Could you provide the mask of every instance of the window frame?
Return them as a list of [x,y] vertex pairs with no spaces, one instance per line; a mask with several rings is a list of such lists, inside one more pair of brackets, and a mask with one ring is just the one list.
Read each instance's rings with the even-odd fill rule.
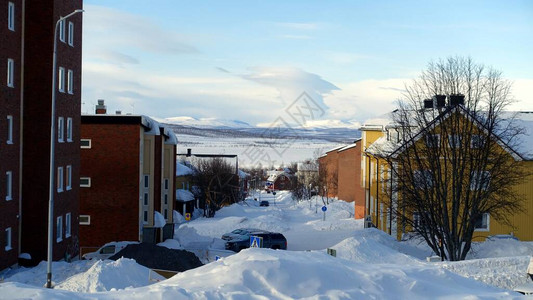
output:
[[455,134],[451,134],[449,135],[448,136],[448,143],[450,148],[455,149],[460,149],[461,147],[461,135]]
[[[92,143],[91,139],[80,139],[80,148],[83,149],[91,149],[92,147]],[[86,141],[88,142],[88,146],[85,146],[81,143],[85,142]]]
[[[80,187],[91,187],[91,177],[80,177]],[[87,184],[84,184],[81,182],[85,180],[87,180]]]
[[59,67],[58,74],[58,91],[62,93],[66,92],[65,91],[65,68],[63,67]]
[[[490,184],[490,180],[491,176],[489,171],[482,171],[478,172],[471,172],[470,185],[470,191],[474,191],[478,190],[485,191],[489,188]],[[482,180],[486,179],[486,181],[479,183],[479,177],[481,173],[482,179],[481,177]],[[478,187],[479,184],[479,189]]]
[[481,136],[481,135],[476,134],[471,136],[470,144],[470,148],[473,149],[481,149],[483,146],[483,140]]
[[6,193],[5,200],[8,201],[13,200],[13,194],[12,196],[13,188],[12,190],[13,184],[12,171],[6,171]]
[[56,178],[57,180],[56,187],[57,185],[57,192],[60,193],[64,191],[64,177],[63,168],[64,167],[60,166],[58,167],[57,168],[57,174]]
[[65,19],[64,19],[59,22],[59,40],[64,43],[65,43]]
[[[79,225],[90,225],[91,223],[91,216],[89,215],[79,215]],[[87,221],[82,221],[82,218],[87,218]]]
[[[479,232],[486,232],[490,231],[490,214],[485,212],[483,213],[481,213],[481,222],[482,226],[483,226],[483,223],[487,224],[486,225],[486,227],[482,227],[477,227],[477,220],[475,220],[474,227],[474,231]],[[485,218],[485,222],[484,223],[483,221]]]
[[67,71],[67,93],[72,95],[73,93],[73,70],[69,69]]
[[15,67],[15,63],[14,59],[10,58],[8,58],[7,61],[7,86],[11,88],[14,88],[14,79],[15,73],[14,75]]
[[58,117],[57,134],[57,140],[59,143],[63,143],[65,141],[64,138],[64,117]]
[[415,170],[413,175],[414,183],[414,187],[418,189],[426,188],[431,188],[434,186],[433,181],[433,175],[429,169],[425,169],[421,170]]
[[67,191],[72,189],[72,165],[67,165],[66,168],[66,181],[65,188]]
[[11,115],[9,115],[6,117],[7,121],[7,137],[6,144],[13,144],[13,116]]
[[5,251],[9,251],[13,249],[12,246],[12,231],[11,227],[9,227],[5,229],[6,242],[5,247],[4,246]]
[[66,213],[65,218],[65,237],[67,238],[71,236],[71,213],[69,212],[70,213]]
[[11,31],[15,31],[15,4],[12,2],[8,2],[8,25],[8,29]]
[[72,47],[74,47],[74,23],[71,21],[69,21],[68,26],[68,45]]
[[72,142],[73,140],[73,118],[69,117],[67,117],[66,130],[66,141],[68,142]]
[[62,241],[63,239],[63,221],[62,216],[58,216],[56,219],[56,242],[58,243]]

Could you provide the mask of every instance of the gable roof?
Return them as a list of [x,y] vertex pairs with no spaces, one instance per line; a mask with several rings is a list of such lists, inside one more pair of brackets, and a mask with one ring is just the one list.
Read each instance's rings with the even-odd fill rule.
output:
[[[430,131],[438,126],[452,114],[457,112],[462,114],[469,120],[473,122],[482,130],[486,133],[487,131],[484,125],[461,105],[448,108],[428,123],[426,127],[421,129],[410,139],[402,143],[388,140],[386,136],[380,137],[366,149],[366,152],[377,156],[386,157],[395,157],[425,136]],[[508,112],[502,115],[502,120],[519,120],[520,126],[524,128],[526,134],[520,138],[520,149],[512,149],[498,134],[494,134],[498,144],[516,160],[529,160],[533,159],[533,153],[531,153],[531,149],[533,142],[530,141],[533,134],[533,113],[525,112],[520,112],[516,113]],[[398,127],[400,126],[390,121],[384,129]],[[396,110],[389,116],[393,117]]]

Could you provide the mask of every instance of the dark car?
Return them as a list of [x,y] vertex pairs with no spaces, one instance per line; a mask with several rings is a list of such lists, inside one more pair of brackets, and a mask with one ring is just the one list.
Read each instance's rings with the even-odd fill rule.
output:
[[259,206],[269,206],[269,201],[264,200],[262,201],[261,201]]
[[[242,234],[237,235],[233,233],[223,235],[222,238],[227,240],[225,246],[226,250],[230,250],[238,252],[243,249],[250,247],[250,238],[253,236],[262,238],[262,248],[279,249],[287,250],[287,241],[283,234],[279,233],[262,230],[256,231],[248,229],[241,229]],[[231,238],[227,238],[231,236]]]

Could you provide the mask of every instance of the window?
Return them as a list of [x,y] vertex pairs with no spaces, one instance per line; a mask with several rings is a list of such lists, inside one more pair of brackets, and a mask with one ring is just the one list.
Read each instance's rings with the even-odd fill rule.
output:
[[71,213],[67,213],[65,216],[65,237],[67,237],[67,238],[71,236]]
[[440,135],[438,134],[430,134],[426,135],[426,146],[430,148],[438,148],[440,144]]
[[427,212],[426,214],[422,214],[419,212],[414,212],[413,215],[413,225],[416,229],[420,229],[425,227],[426,225],[426,220],[428,217]]
[[456,149],[461,147],[461,140],[460,135],[449,135],[448,138],[448,140],[450,148],[452,148]]
[[85,149],[90,149],[91,147],[91,139],[81,139],[80,142],[80,148]]
[[8,58],[7,65],[7,86],[10,87],[14,87],[14,72],[15,68],[14,64],[14,60],[10,58]]
[[144,188],[149,188],[149,175],[144,175]]
[[68,119],[67,117],[67,128],[66,132],[67,136],[66,135],[67,141],[68,142],[72,142],[72,138],[73,124],[73,119],[69,117]]
[[71,165],[67,165],[66,168],[66,190],[71,190],[72,188],[72,167]]
[[12,31],[15,31],[15,6],[13,2],[9,2],[8,5],[8,29]]
[[8,251],[12,249],[12,244],[11,231],[11,227],[5,229],[5,239],[6,237],[5,251]]
[[103,254],[114,254],[115,252],[116,246],[114,245],[109,245],[104,247],[100,250],[100,252],[98,253]]
[[73,22],[69,22],[68,27],[68,45],[73,46],[74,40],[74,24]]
[[73,94],[73,70],[71,70],[69,69],[67,73],[67,91],[69,94]]
[[58,87],[59,91],[64,93],[65,91],[65,70],[63,67],[59,67],[58,80]]
[[65,20],[61,20],[63,21],[59,22],[59,38],[61,42],[65,42]]
[[58,138],[58,142],[64,142],[64,118],[62,117],[58,117],[58,124],[57,128],[58,132],[57,133]]
[[90,215],[80,215],[79,218],[79,224],[82,225],[90,225]]
[[470,189],[473,190],[487,190],[489,186],[490,182],[490,172],[486,171],[483,171],[479,172],[472,172],[471,174]]
[[481,213],[472,221],[474,221],[474,225],[475,231],[489,231],[490,220],[489,215],[488,213]]
[[143,205],[147,206],[148,204],[149,197],[148,193],[144,193],[143,200]]
[[61,242],[62,240],[62,228],[63,230],[62,216],[58,216],[60,217],[57,217],[56,230],[56,242]]
[[166,221],[168,218],[168,210],[166,209],[164,209],[164,217]]
[[418,170],[414,172],[414,186],[417,188],[429,188],[433,186],[433,178],[432,174],[430,170]]
[[481,136],[479,135],[473,135],[471,139],[471,148],[478,149],[483,147],[483,140]]
[[148,211],[145,210],[143,213],[143,221],[145,224],[148,223]]
[[58,167],[57,170],[57,192],[62,192],[63,190],[63,171],[63,167]]
[[164,189],[167,190],[169,189],[169,179],[164,179]]
[[91,178],[89,177],[81,177],[80,180],[80,187],[90,187],[91,185]]
[[6,201],[12,200],[12,173],[11,171],[7,171],[6,174],[6,198],[5,196]]
[[9,144],[13,144],[13,117],[10,115],[8,115],[7,118],[7,138],[6,143]]
[[168,203],[168,194],[164,194],[164,204],[167,205]]

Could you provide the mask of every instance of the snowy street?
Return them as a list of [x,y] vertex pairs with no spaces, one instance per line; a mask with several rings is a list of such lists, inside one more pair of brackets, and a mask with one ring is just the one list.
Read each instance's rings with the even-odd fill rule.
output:
[[[221,209],[213,218],[198,218],[176,227],[175,240],[168,240],[161,244],[170,248],[191,249],[207,265],[184,272],[165,280],[129,259],[122,258],[117,261],[77,261],[72,263],[56,262],[53,269],[56,288],[52,290],[43,288],[46,271],[46,262],[32,269],[20,269],[7,274],[0,286],[1,299],[95,299],[145,299],[149,298],[174,299],[294,299],[298,298],[323,299],[409,299],[460,298],[507,299],[520,298],[521,295],[512,291],[514,287],[527,282],[525,273],[529,257],[533,252],[533,243],[510,240],[499,240],[476,244],[468,260],[463,262],[447,262],[427,263],[425,257],[433,255],[427,247],[412,242],[399,242],[377,229],[363,229],[362,220],[353,220],[353,204],[340,201],[330,201],[324,222],[321,198],[296,203],[288,192],[277,192],[275,203],[272,194],[261,193],[261,200],[268,200],[271,206],[261,207],[252,197],[245,202]],[[288,239],[288,250],[246,249],[237,254],[225,250],[221,235],[238,228],[255,228],[280,232]],[[336,249],[337,258],[326,254],[326,248]],[[214,255],[222,257],[219,261],[214,261]]]

